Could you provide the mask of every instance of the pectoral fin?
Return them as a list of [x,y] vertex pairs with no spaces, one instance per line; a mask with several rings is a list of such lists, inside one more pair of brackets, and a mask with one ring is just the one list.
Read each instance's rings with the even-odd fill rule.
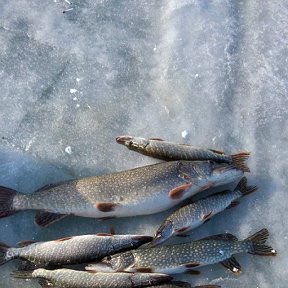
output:
[[174,199],[179,199],[183,197],[185,193],[188,189],[189,188],[192,186],[192,183],[187,183],[183,184],[169,191],[168,196],[169,194],[169,198]]
[[117,206],[119,206],[119,204],[118,203],[108,202],[97,202],[96,205],[95,205],[98,210],[102,212],[109,212],[114,211]]
[[40,226],[43,227],[45,227],[64,218],[69,215],[63,214],[59,214],[55,213],[45,212],[39,211],[41,212],[37,212],[35,216],[35,223]]
[[220,262],[223,266],[230,270],[232,273],[237,274],[237,275],[241,273],[241,266],[236,259],[233,256],[225,260]]

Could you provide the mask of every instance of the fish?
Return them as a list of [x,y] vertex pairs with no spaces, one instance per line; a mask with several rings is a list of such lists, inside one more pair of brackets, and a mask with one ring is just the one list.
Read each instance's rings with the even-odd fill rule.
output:
[[268,230],[264,228],[243,241],[238,241],[237,237],[229,233],[213,235],[199,240],[175,245],[159,246],[151,248],[143,248],[117,254],[103,258],[101,262],[94,264],[90,264],[84,269],[92,271],[100,271],[105,269],[106,272],[120,271],[131,272],[151,272],[168,274],[187,273],[200,273],[195,268],[216,263],[220,263],[232,272],[238,275],[241,271],[241,266],[235,258],[234,254],[242,253],[246,252],[255,255],[274,256],[278,253],[271,247],[266,245],[266,241],[269,235]]
[[251,193],[257,190],[257,186],[247,186],[247,178],[243,177],[233,191],[225,191],[207,197],[180,208],[170,215],[166,219],[160,226],[157,231],[152,242],[146,244],[150,247],[158,245],[164,242],[174,235],[182,235],[187,232],[201,225],[212,218],[215,215],[219,213],[228,208],[237,206],[239,202],[237,200],[242,197]]
[[226,155],[223,151],[214,149],[203,148],[190,145],[186,144],[179,144],[162,140],[158,138],[145,138],[129,136],[120,136],[116,138],[116,142],[125,146],[129,149],[145,155],[163,160],[169,161],[174,160],[187,160],[198,161],[209,160],[217,162],[224,163],[233,164],[241,169],[245,172],[250,172],[250,168],[246,165],[245,161],[249,158],[250,152],[246,152],[244,151],[236,154],[230,155]]
[[221,286],[215,285],[209,285],[191,286],[192,285],[186,282],[178,281],[172,281],[172,282],[161,284],[149,287],[152,288],[176,288],[180,287],[185,288],[221,288]]
[[21,193],[6,187],[0,187],[0,218],[12,215],[19,211],[28,210],[38,210],[35,217],[35,223],[43,227],[70,215],[103,219],[152,214],[169,209],[197,193],[207,189],[232,182],[240,179],[243,175],[243,171],[231,164],[211,162],[212,161],[172,161],[170,162],[164,162],[115,173],[73,180],[58,184],[46,186],[32,193],[28,194]]
[[170,281],[173,278],[168,275],[156,273],[99,273],[75,270],[63,268],[62,269],[50,270],[40,268],[33,271],[15,271],[11,273],[11,276],[15,278],[25,279],[36,278],[40,278],[39,284],[44,288],[54,287],[61,288],[90,288],[94,287],[101,288],[114,288],[145,287],[150,286],[164,282]]
[[99,260],[108,255],[131,249],[136,248],[152,240],[152,237],[143,235],[115,235],[103,233],[99,233],[94,235],[86,235],[67,237],[49,241],[38,242],[28,241],[23,241],[18,243],[19,248],[11,248],[4,243],[0,243],[0,265],[1,265],[13,259],[21,259],[34,264],[38,267],[52,266],[72,264],[77,264]]

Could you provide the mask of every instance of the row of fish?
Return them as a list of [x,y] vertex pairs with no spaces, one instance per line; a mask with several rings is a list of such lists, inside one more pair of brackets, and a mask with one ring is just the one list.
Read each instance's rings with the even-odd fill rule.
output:
[[[19,271],[14,273],[13,277],[26,278],[41,278],[40,284],[44,287],[79,287],[146,287],[166,282],[168,283],[156,287],[191,287],[186,283],[172,283],[166,274],[173,274],[185,272],[200,273],[194,268],[211,264],[220,263],[234,273],[240,273],[241,267],[233,255],[244,252],[258,255],[273,256],[277,254],[273,248],[265,244],[268,236],[268,231],[264,229],[241,241],[231,234],[220,234],[178,245],[158,246],[172,236],[182,234],[201,225],[213,216],[227,208],[237,206],[239,198],[257,190],[255,186],[247,186],[247,181],[244,176],[233,191],[224,191],[189,204],[175,211],[161,224],[154,237],[143,235],[120,235],[102,234],[68,237],[52,241],[32,243],[28,241],[21,242],[18,248],[11,248],[0,242],[0,264],[16,258],[29,261],[39,267],[46,268],[65,265],[101,261],[95,264],[90,264],[86,267],[87,271],[76,271],[69,269],[61,269],[53,270],[37,269],[30,273]],[[27,195],[5,187],[0,187],[0,217],[5,217],[26,209],[38,210],[35,218],[37,225],[46,226],[68,215],[99,218],[124,217],[157,213],[169,209],[196,194],[207,189],[237,181],[249,170],[245,162],[249,156],[249,152],[243,152],[233,155],[226,155],[221,151],[171,143],[158,139],[146,139],[137,137],[124,136],[116,138],[117,142],[143,154],[170,161],[107,175],[85,178],[47,186],[31,194]],[[137,248],[146,243],[145,247]]]

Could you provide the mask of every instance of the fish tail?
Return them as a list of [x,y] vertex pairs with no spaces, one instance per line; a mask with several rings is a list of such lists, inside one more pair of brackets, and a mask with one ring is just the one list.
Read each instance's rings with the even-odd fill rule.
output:
[[254,192],[258,189],[257,186],[247,186],[247,179],[246,177],[242,177],[242,178],[234,190],[235,191],[240,191],[243,197],[244,196]]
[[18,211],[13,208],[13,199],[17,193],[18,192],[12,189],[0,186],[0,218],[6,217],[14,214]]
[[242,170],[244,172],[250,172],[250,170],[246,163],[245,163],[249,157],[250,156],[250,152],[241,152],[236,154],[230,155],[232,159],[232,164],[233,164],[238,168]]
[[250,250],[248,253],[256,255],[267,256],[276,256],[277,254],[276,250],[271,247],[266,245],[267,237],[268,239],[269,234],[268,230],[264,228],[246,239],[246,240],[250,241],[251,245]]
[[2,242],[0,242],[0,265],[2,265],[12,259],[7,258],[6,254],[8,250],[10,247],[6,244]]
[[33,278],[32,273],[34,271],[30,271],[26,270],[28,271],[22,270],[17,270],[12,272],[11,271],[10,276],[14,278],[25,279],[29,279]]

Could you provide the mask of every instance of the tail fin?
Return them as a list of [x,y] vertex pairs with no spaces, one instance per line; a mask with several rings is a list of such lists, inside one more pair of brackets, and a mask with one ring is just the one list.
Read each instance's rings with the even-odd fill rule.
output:
[[13,209],[13,199],[16,194],[18,192],[12,189],[0,186],[0,218],[9,216],[16,213],[17,211]]
[[34,271],[32,271],[17,270],[12,272],[11,271],[10,276],[14,278],[25,279],[29,279],[33,278],[32,276],[32,272]]
[[242,170],[244,172],[250,172],[250,170],[248,166],[246,165],[245,161],[249,158],[250,154],[250,152],[241,152],[236,154],[230,155],[232,159],[232,164],[233,164],[238,168]]
[[256,255],[267,256],[276,256],[277,254],[276,249],[275,251],[272,247],[268,246],[265,244],[269,234],[268,230],[264,228],[246,239],[247,240],[251,241],[251,249],[248,253]]
[[0,265],[1,265],[7,262],[8,261],[10,261],[6,259],[6,253],[7,251],[10,247],[4,243],[0,242]]
[[239,190],[242,194],[242,196],[244,196],[256,191],[258,189],[257,186],[247,186],[247,178],[245,177],[243,177],[238,184],[234,190]]

